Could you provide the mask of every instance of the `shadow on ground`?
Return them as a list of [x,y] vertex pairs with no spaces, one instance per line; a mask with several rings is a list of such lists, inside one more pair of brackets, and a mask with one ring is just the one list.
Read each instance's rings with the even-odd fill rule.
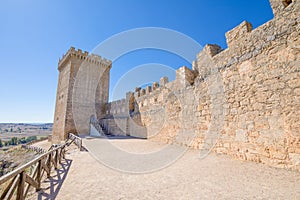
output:
[[118,140],[123,139],[127,140],[132,139],[136,139],[145,140],[148,138],[142,138],[131,136],[114,135],[113,135],[108,135],[100,137],[90,136],[81,136],[81,138],[90,140],[95,139],[104,139],[113,140],[117,139]]
[[54,174],[49,178],[45,180],[43,184],[47,185],[49,187],[45,187],[40,191],[38,193],[38,200],[43,200],[41,199],[50,200],[55,199],[59,192],[61,188],[63,183],[66,178],[72,163],[72,160],[68,159],[64,159],[61,164],[61,168],[54,171]]

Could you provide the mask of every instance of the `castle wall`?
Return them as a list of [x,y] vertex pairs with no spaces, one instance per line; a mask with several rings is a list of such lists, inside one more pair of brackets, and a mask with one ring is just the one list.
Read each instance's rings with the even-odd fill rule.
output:
[[175,81],[168,83],[162,82],[159,87],[157,83],[145,89],[139,89],[134,93],[135,101],[135,107],[132,119],[147,133],[147,137],[157,141],[180,144],[199,149],[209,149],[216,142],[213,150],[219,153],[224,153],[236,158],[265,163],[271,166],[300,169],[300,84],[300,53],[299,1],[295,1],[285,8],[281,1],[271,1],[275,15],[274,19],[253,30],[250,22],[244,22],[232,30],[226,33],[228,48],[223,50],[216,45],[208,45],[197,55],[197,59],[193,64],[193,71],[184,67],[177,70]]
[[56,103],[55,112],[54,117],[55,115],[53,126],[52,141],[60,141],[63,137],[64,139],[65,122],[67,106],[67,101],[64,99],[68,99],[68,87],[70,76],[70,72],[71,64],[67,64],[66,67],[61,70],[60,71],[59,75],[56,99]]
[[111,66],[111,62],[100,58],[102,57],[94,55],[90,55],[86,52],[82,52],[80,49],[75,50],[72,46],[59,62],[58,67],[59,73],[59,77],[56,101],[55,115],[52,136],[52,142],[57,143],[66,139],[68,133],[83,134],[87,134],[89,131],[89,125],[91,115],[102,117],[105,106],[104,106],[108,101],[109,73]]
[[109,134],[123,136],[130,136],[142,138],[147,138],[147,130],[144,126],[140,126],[141,124],[141,114],[138,112],[133,113],[131,110],[134,110],[134,106],[135,102],[133,102],[133,97],[132,93],[128,92],[127,95],[126,99],[123,99],[111,102],[106,105],[106,116],[99,120],[99,123],[106,129]]
[[118,135],[124,136],[129,134],[127,129],[128,125],[128,120],[127,120],[129,115],[128,112],[128,104],[125,99],[121,99],[116,101],[110,102],[106,105],[105,115],[106,116],[99,120],[100,124],[106,129],[109,134]]
[[244,23],[226,34],[228,45],[228,49],[216,55],[212,58],[215,68],[221,73],[224,90],[225,102],[224,125],[221,136],[214,150],[220,153],[225,153],[237,158],[265,163],[274,166],[300,169],[300,124],[299,120],[300,112],[300,67],[299,53],[300,38],[299,15],[300,10],[299,1],[293,1],[293,3],[286,8],[282,8],[275,13],[275,18],[256,29],[251,31],[248,24]]
[[[79,133],[88,133],[89,121],[92,115],[97,116],[99,123],[108,129],[113,135],[127,135],[150,139],[156,141],[183,145],[200,150],[207,153],[211,149],[216,152],[226,154],[236,158],[265,163],[272,166],[296,169],[300,170],[300,67],[300,17],[300,11],[299,0],[287,1],[270,0],[275,18],[252,31],[252,24],[246,21],[226,33],[227,49],[223,50],[218,45],[206,45],[194,61],[192,70],[186,67],[182,67],[176,71],[176,80],[169,82],[165,76],[159,82],[145,88],[136,88],[135,93],[128,93],[124,99],[108,103],[109,71],[112,63],[95,57],[88,58],[86,53],[71,48],[59,63],[59,82],[57,92],[56,107],[52,139],[56,141],[63,140],[69,132]],[[79,70],[79,66],[85,61],[89,63],[83,70]],[[80,73],[83,78],[77,81]],[[99,66],[96,71],[92,66]],[[103,74],[102,78],[96,75]]]

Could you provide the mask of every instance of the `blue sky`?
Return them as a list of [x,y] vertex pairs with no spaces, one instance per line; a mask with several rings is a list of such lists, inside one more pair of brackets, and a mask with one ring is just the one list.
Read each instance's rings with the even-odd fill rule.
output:
[[[220,45],[222,48],[226,48],[225,33],[244,20],[251,22],[255,28],[271,19],[273,15],[268,0],[215,0],[211,1],[199,0],[114,0],[79,1],[75,0],[0,0],[0,89],[1,93],[0,108],[0,122],[53,122],[58,73],[57,64],[59,57],[68,50],[70,46],[84,50],[90,51],[103,41],[113,35],[133,28],[150,27],[161,27],[175,30],[189,36],[202,45],[209,43]],[[114,63],[111,73],[111,89],[125,72],[139,65],[154,62],[162,63],[175,69],[186,64],[186,61],[163,52],[147,50],[124,56]]]

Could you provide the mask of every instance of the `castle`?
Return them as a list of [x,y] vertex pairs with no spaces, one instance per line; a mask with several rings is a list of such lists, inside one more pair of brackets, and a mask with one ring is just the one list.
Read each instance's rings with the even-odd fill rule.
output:
[[[128,92],[125,98],[117,101],[108,102],[109,81],[112,62],[95,55],[90,55],[86,52],[72,48],[60,59],[58,64],[59,76],[52,139],[54,143],[60,142],[66,138],[68,133],[86,134],[90,133],[103,134],[125,135],[143,138],[147,138],[157,141],[188,146],[192,148],[208,150],[212,148],[215,152],[229,155],[236,158],[264,163],[273,166],[300,170],[300,36],[300,5],[299,0],[270,0],[274,15],[273,19],[253,30],[251,24],[245,21],[226,33],[227,49],[222,49],[217,45],[206,45],[196,58],[191,69],[183,66],[176,71],[176,80],[168,83],[168,78],[163,77],[159,82],[145,88],[136,88],[134,92]],[[78,74],[81,74],[82,79],[77,80]]]

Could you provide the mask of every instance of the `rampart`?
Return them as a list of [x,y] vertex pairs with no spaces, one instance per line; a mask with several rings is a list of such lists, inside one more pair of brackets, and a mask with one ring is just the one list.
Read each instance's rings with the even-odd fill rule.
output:
[[[300,12],[299,1],[284,1],[270,0],[274,13],[274,19],[253,30],[251,24],[245,21],[225,34],[228,48],[223,50],[217,45],[206,45],[194,61],[192,70],[184,66],[176,71],[176,80],[169,82],[165,76],[159,82],[145,88],[137,88],[133,94],[134,100],[131,104],[128,99],[110,103],[110,112],[114,113],[117,120],[121,116],[140,125],[139,133],[143,132],[147,138],[162,142],[179,144],[198,149],[203,149],[213,147],[213,151],[229,155],[239,159],[265,163],[272,166],[287,168],[300,169],[300,72],[300,39],[299,35],[300,27]],[[120,126],[125,127],[125,135],[137,131],[128,123]],[[130,117],[128,113],[129,107],[133,107]],[[179,137],[178,132],[184,133]]]
[[[181,67],[176,72],[176,80],[169,82],[165,76],[158,82],[145,88],[136,88],[134,92],[128,92],[124,99],[108,103],[109,71],[112,63],[95,56],[87,57],[87,52],[75,51],[72,47],[68,52],[59,62],[58,68],[60,72],[56,103],[56,108],[53,131],[53,138],[63,139],[69,131],[81,133],[87,132],[89,119],[92,114],[89,103],[95,96],[89,87],[93,83],[89,76],[84,83],[78,86],[83,101],[76,107],[85,108],[79,120],[82,124],[82,131],[75,130],[72,106],[75,102],[72,98],[75,78],[80,64],[83,60],[100,67],[104,75],[100,80],[96,94],[97,99],[96,103],[97,117],[102,128],[115,135],[127,135],[150,139],[161,142],[183,145],[193,148],[203,150],[199,152],[212,150],[218,153],[227,154],[235,158],[259,162],[278,167],[300,170],[300,47],[300,5],[299,0],[270,0],[274,15],[273,19],[253,30],[251,23],[245,21],[226,33],[227,49],[222,49],[217,45],[206,45],[192,64],[192,69]],[[84,74],[90,74],[88,66]]]

